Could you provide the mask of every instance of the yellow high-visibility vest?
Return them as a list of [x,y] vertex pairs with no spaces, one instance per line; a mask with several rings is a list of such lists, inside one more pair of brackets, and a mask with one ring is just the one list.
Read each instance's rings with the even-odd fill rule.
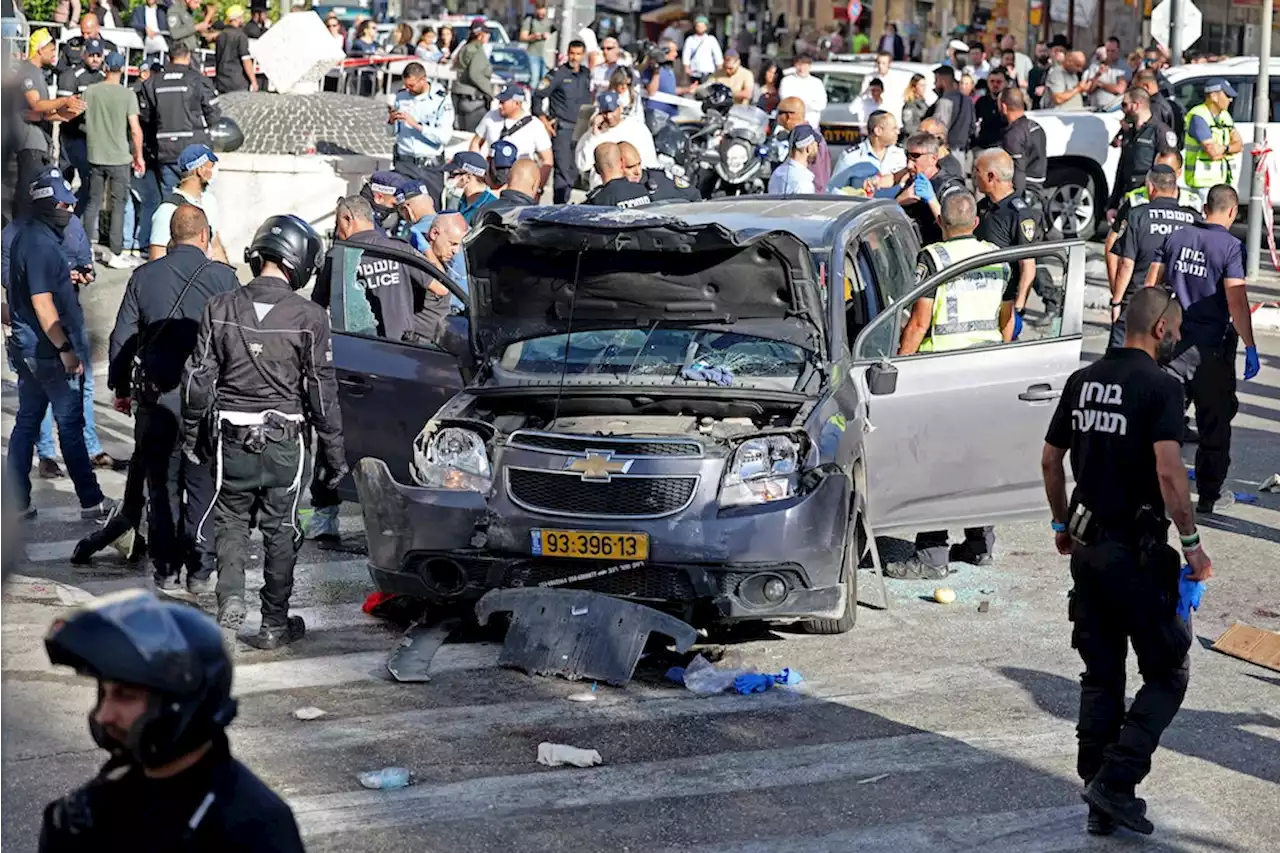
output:
[[[933,297],[933,311],[929,333],[919,348],[919,352],[940,352],[1002,342],[999,320],[1001,304],[1010,276],[1009,264],[995,263],[971,270],[952,279],[939,286]],[[931,259],[935,268],[939,271],[978,255],[999,249],[993,244],[968,235],[927,245],[923,250]]]

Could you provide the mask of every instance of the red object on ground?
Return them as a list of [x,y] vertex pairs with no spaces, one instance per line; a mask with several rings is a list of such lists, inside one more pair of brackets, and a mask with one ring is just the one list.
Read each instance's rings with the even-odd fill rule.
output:
[[376,611],[381,607],[399,596],[396,594],[388,593],[374,592],[367,597],[362,607],[363,612],[376,617],[381,616]]

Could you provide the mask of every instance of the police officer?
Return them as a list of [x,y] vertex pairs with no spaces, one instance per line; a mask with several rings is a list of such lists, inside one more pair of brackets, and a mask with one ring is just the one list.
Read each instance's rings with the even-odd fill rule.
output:
[[1211,189],[1220,184],[1233,185],[1233,160],[1243,149],[1242,139],[1230,112],[1231,100],[1236,97],[1236,90],[1223,79],[1213,79],[1206,84],[1204,101],[1187,112],[1184,138],[1185,164],[1185,184],[1206,199]]
[[1116,274],[1111,289],[1112,326],[1109,347],[1119,347],[1124,345],[1124,308],[1137,290],[1145,286],[1149,268],[1168,236],[1201,219],[1198,210],[1180,205],[1176,171],[1168,164],[1154,164],[1148,173],[1145,189],[1149,202],[1131,208],[1125,220],[1120,222],[1115,243],[1111,251],[1117,258]]
[[1044,188],[1047,175],[1047,141],[1042,127],[1027,116],[1027,96],[1023,90],[1009,86],[1001,94],[999,105],[1001,112],[1008,122],[1000,143],[1001,147],[1010,154],[1014,162],[1014,190],[1025,196],[1033,208],[1043,211]]
[[[974,236],[999,248],[1034,244],[1043,240],[1039,215],[1013,187],[1014,163],[1011,156],[1003,149],[989,149],[980,154],[975,164],[973,179],[976,188],[985,198],[979,206],[980,220]],[[1005,341],[1016,340],[1028,297],[1033,285],[1044,303],[1046,320],[1060,316],[1061,295],[1048,279],[1047,274],[1038,273],[1035,258],[1020,260],[1003,297],[1001,312],[1001,329]]]
[[623,173],[629,180],[641,183],[654,201],[676,200],[695,201],[701,200],[702,196],[697,187],[683,176],[674,176],[663,168],[644,168],[642,158],[637,147],[628,142],[619,142],[619,151]]
[[[89,166],[84,116],[82,114],[62,124],[60,134],[61,166],[65,177],[70,181],[74,175],[79,175],[80,187],[78,192],[77,215],[83,216],[89,193]],[[62,71],[57,80],[57,93],[59,97],[80,98],[89,86],[105,79],[105,74],[102,70],[105,47],[100,39],[87,39],[80,51],[81,63]]]
[[[1207,580],[1213,573],[1196,529],[1181,452],[1182,392],[1178,382],[1161,369],[1179,339],[1182,312],[1176,299],[1161,288],[1143,288],[1125,309],[1125,346],[1109,350],[1100,360],[1075,372],[1066,383],[1046,437],[1042,464],[1057,551],[1071,556],[1072,589],[1067,610],[1073,623],[1072,644],[1083,660],[1077,769],[1086,786],[1082,796],[1089,804],[1088,833],[1110,835],[1118,824],[1148,835],[1154,830],[1134,789],[1150,771],[1151,759],[1161,736],[1180,708],[1187,686],[1192,628],[1177,615],[1180,566],[1185,559],[1195,580]],[[1126,713],[1125,704],[1127,648],[1132,643],[1143,683]],[[1181,537],[1183,559],[1166,543],[1170,515]],[[1068,503],[1064,458],[1069,451],[1076,486]]]
[[939,242],[944,238],[938,219],[941,211],[940,202],[949,194],[966,190],[963,177],[941,170],[939,156],[941,144],[937,136],[922,130],[908,138],[905,144],[909,165],[903,176],[905,182],[898,196],[904,210],[917,226],[923,246]]
[[423,64],[411,61],[405,68],[402,76],[403,88],[396,94],[394,104],[389,107],[388,123],[395,126],[396,140],[393,158],[393,167],[396,172],[419,181],[425,179],[427,169],[438,165],[443,161],[444,147],[451,140],[455,115],[453,102],[447,88],[441,83],[433,84],[427,76]]
[[585,44],[577,39],[568,45],[567,62],[551,73],[535,97],[535,103],[539,105],[545,100],[548,107],[544,118],[553,137],[552,146],[554,169],[553,200],[555,204],[568,203],[571,192],[578,178],[573,133],[581,107],[592,102],[590,73],[584,64]]
[[[172,58],[174,48],[180,45],[190,51],[193,56],[199,47],[199,35],[208,32],[212,25],[210,20],[197,21],[194,16],[195,11],[202,7],[204,0],[174,0],[168,8],[167,19]],[[200,64],[197,59],[196,64]]]
[[[197,330],[206,306],[213,296],[235,290],[239,286],[233,267],[210,259],[211,230],[204,211],[185,203],[174,212],[170,226],[173,248],[161,259],[138,268],[129,279],[111,336],[108,384],[115,392],[117,411],[134,412],[136,454],[132,464],[142,465],[149,493],[148,538],[156,585],[163,590],[177,590],[184,565],[187,589],[195,595],[213,592],[215,560],[213,523],[209,520],[213,498],[213,477],[208,465],[191,461],[182,454],[183,438],[179,387],[182,367],[195,348]],[[139,506],[129,513],[134,518],[141,516]]]
[[[898,355],[949,351],[1001,343],[1004,339],[1000,325],[1001,308],[1011,279],[1007,264],[991,264],[966,272],[940,285],[934,293],[916,300],[902,332]],[[955,190],[942,197],[940,218],[942,240],[920,249],[916,274],[919,283],[946,267],[998,248],[974,236],[977,223],[976,200],[967,190]],[[991,564],[995,536],[991,527],[965,528],[963,543],[949,548],[947,531],[927,531],[916,534],[914,558],[885,566],[885,574],[891,577],[939,579],[948,575],[951,560],[981,565]]]
[[[177,164],[182,151],[191,144],[210,145],[209,127],[221,117],[216,96],[202,74],[192,66],[192,54],[183,44],[175,44],[170,52],[168,65],[160,72],[155,72],[141,85],[139,101],[139,116],[146,138],[155,140],[155,152],[161,197],[169,196],[182,176]],[[180,8],[181,2],[175,2],[173,8]]]
[[1142,88],[1150,94],[1151,113],[1156,120],[1173,130],[1178,141],[1178,147],[1181,148],[1185,130],[1185,122],[1181,104],[1169,98],[1161,91],[1157,74],[1149,68],[1145,68],[1134,74],[1132,86]]
[[396,205],[396,196],[403,186],[414,183],[395,171],[380,171],[373,173],[362,187],[360,194],[370,205],[373,211],[375,229],[384,235],[394,234],[401,227]]
[[87,12],[81,16],[78,34],[62,42],[59,51],[59,56],[53,71],[59,76],[69,69],[74,69],[82,64],[84,49],[90,42],[100,42],[106,54],[119,52],[119,47],[109,40],[102,38],[100,21],[94,13]]
[[[1136,188],[1125,194],[1114,218],[1111,222],[1104,244],[1104,252],[1109,286],[1114,286],[1120,258],[1112,252],[1113,248],[1118,239],[1121,227],[1133,209],[1150,201],[1145,181],[1142,186]],[[1202,212],[1203,202],[1199,194],[1179,184],[1177,197],[1179,205],[1192,209],[1198,213]],[[1172,151],[1156,156],[1155,165],[1166,165],[1171,167],[1179,177],[1183,172],[1183,159],[1180,151]]]
[[[519,159],[512,166],[509,172],[506,187],[498,194],[498,198],[485,208],[484,213],[514,207],[538,205],[537,195],[538,187],[541,180],[541,170],[537,162],[527,159]],[[465,254],[459,251],[455,258],[462,258]]]
[[1158,157],[1178,150],[1178,140],[1172,129],[1153,119],[1149,94],[1143,88],[1133,87],[1126,92],[1122,103],[1127,122],[1113,143],[1121,148],[1120,160],[1108,205],[1107,217],[1113,220],[1124,196],[1145,183],[1147,175]]
[[225,730],[237,714],[237,701],[231,697],[233,667],[216,624],[199,610],[180,603],[159,601],[152,593],[135,589],[107,595],[53,623],[44,641],[51,662],[97,680],[97,702],[88,715],[93,741],[111,756],[93,781],[45,807],[39,849],[44,853],[71,851],[202,849],[297,853],[304,850],[294,816],[286,803],[231,754]]
[[264,539],[262,623],[254,645],[268,650],[300,639],[306,631],[302,617],[287,615],[297,551],[302,539],[297,509],[306,458],[307,426],[316,431],[323,483],[335,489],[346,472],[328,318],[324,309],[295,292],[305,286],[319,267],[323,252],[321,239],[303,220],[291,215],[269,217],[258,230],[245,254],[255,278],[235,291],[212,298],[204,315],[195,351],[187,363],[183,379],[184,452],[190,457],[198,454],[201,426],[209,418],[216,462],[215,500],[218,624],[236,631],[245,619],[244,576],[248,564],[250,525],[256,520]]
[[457,72],[457,78],[453,85],[454,106],[459,129],[472,132],[476,129],[497,93],[492,81],[493,72],[486,48],[490,35],[484,18],[477,18],[472,21],[467,42],[460,50],[454,62]]
[[515,144],[509,140],[502,139],[497,141],[491,146],[488,158],[488,169],[487,180],[490,190],[497,195],[507,185],[512,168],[519,158],[518,150]]
[[604,142],[594,150],[595,169],[602,183],[587,195],[584,204],[630,208],[651,204],[653,200],[641,182],[630,180],[624,173],[618,143]]
[[1190,400],[1194,402],[1199,439],[1195,460],[1196,480],[1199,491],[1197,511],[1207,513],[1227,508],[1235,502],[1233,492],[1223,489],[1230,462],[1231,421],[1238,410],[1234,366],[1238,338],[1246,344],[1244,380],[1252,379],[1260,369],[1244,275],[1242,242],[1229,232],[1238,214],[1238,195],[1232,187],[1222,184],[1207,193],[1203,222],[1191,225],[1169,236],[1154,258],[1146,280],[1149,287],[1162,282],[1177,295],[1185,313],[1182,334],[1169,369],[1183,379]]

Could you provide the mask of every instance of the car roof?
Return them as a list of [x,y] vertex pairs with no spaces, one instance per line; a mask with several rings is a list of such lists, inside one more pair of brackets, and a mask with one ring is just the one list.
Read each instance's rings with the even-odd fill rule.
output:
[[[1197,64],[1196,63],[1179,65],[1165,70],[1165,75],[1171,82],[1204,77],[1224,77],[1255,76],[1259,69],[1259,59],[1255,56],[1249,57],[1235,57],[1218,62]],[[1280,74],[1280,58],[1272,57],[1269,62],[1270,73],[1274,75]]]
[[834,194],[785,197],[761,195],[741,196],[707,201],[666,203],[649,207],[654,212],[679,219],[692,225],[716,223],[744,236],[771,231],[784,231],[794,234],[812,249],[829,248],[834,241],[835,233],[850,213],[859,213],[886,206],[895,206],[892,202]]
[[[874,57],[866,59],[860,59],[849,61],[833,61],[813,62],[811,70],[812,74],[824,74],[836,72],[848,72],[875,76]],[[902,61],[891,63],[889,75],[901,74],[908,76],[918,73],[927,78],[932,74],[938,64]],[[793,73],[792,69],[788,68],[784,73]]]

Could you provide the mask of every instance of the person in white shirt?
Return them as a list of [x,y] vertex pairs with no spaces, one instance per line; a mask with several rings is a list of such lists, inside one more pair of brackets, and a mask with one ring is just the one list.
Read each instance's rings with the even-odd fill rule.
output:
[[503,138],[514,144],[520,158],[534,160],[541,165],[544,184],[553,167],[552,142],[544,124],[528,113],[524,106],[521,90],[512,84],[503,89],[497,96],[497,107],[486,114],[481,120],[469,145],[469,150],[486,155],[494,143]]
[[983,46],[975,43],[970,47],[968,55],[968,63],[963,70],[963,73],[968,74],[976,81],[986,79],[990,71],[990,65],[987,61]]
[[1010,34],[1004,36],[1001,43],[1001,52],[1010,51],[1014,52],[1015,62],[1014,67],[1016,78],[1019,82],[1020,87],[1025,87],[1034,63],[1030,56],[1018,50],[1016,37]]
[[868,137],[857,146],[846,149],[835,163],[831,180],[828,185],[828,191],[835,191],[847,187],[862,188],[869,176],[866,169],[855,170],[854,167],[866,164],[873,165],[879,175],[893,175],[907,168],[907,159],[904,149],[896,144],[899,133],[898,122],[891,112],[881,110],[873,113],[868,117]]
[[816,129],[820,127],[822,111],[828,106],[828,96],[823,81],[811,75],[813,58],[807,54],[801,54],[794,59],[794,73],[784,76],[779,87],[779,96],[780,100],[792,97],[798,98],[804,103],[806,111],[805,121]]
[[884,84],[880,77],[874,77],[869,81],[867,91],[855,103],[850,106],[850,110],[853,121],[865,134],[868,121],[871,115],[884,109]]
[[608,91],[597,96],[597,114],[592,117],[590,129],[578,142],[575,159],[579,173],[590,175],[590,188],[600,185],[600,178],[594,169],[595,164],[594,153],[597,146],[606,142],[628,142],[637,148],[644,168],[657,168],[658,162],[655,147],[651,132],[643,122],[624,121],[620,100],[616,92]]
[[695,19],[694,32],[683,42],[682,61],[686,71],[692,80],[699,82],[712,76],[720,67],[723,61],[723,53],[717,38],[708,32],[709,22],[706,16],[699,16]]
[[1107,41],[1103,49],[1103,55],[1089,70],[1086,76],[1095,82],[1091,97],[1093,108],[1100,110],[1107,110],[1119,104],[1128,88],[1132,74],[1121,53],[1119,40],[1112,36]]
[[779,195],[814,194],[816,190],[813,173],[809,167],[816,159],[818,148],[817,132],[811,125],[801,124],[791,131],[789,139],[790,150],[787,158],[770,176],[768,194]]

